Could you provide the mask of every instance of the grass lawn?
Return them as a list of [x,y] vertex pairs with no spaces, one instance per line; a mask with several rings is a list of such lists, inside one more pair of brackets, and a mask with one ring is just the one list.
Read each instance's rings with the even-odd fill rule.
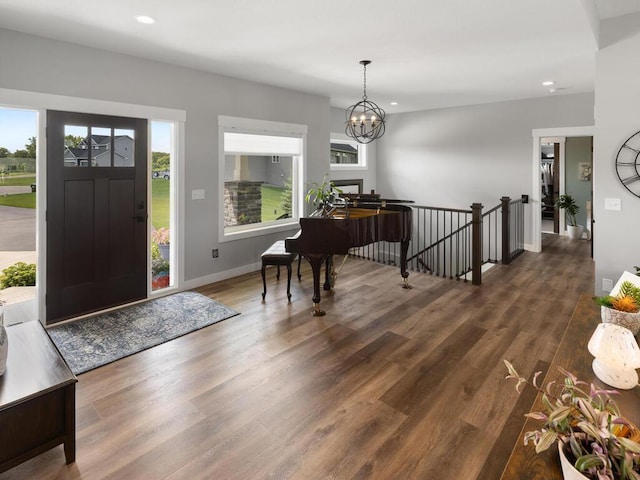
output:
[[281,202],[281,195],[284,189],[284,188],[267,185],[262,185],[261,189],[262,199],[262,222],[274,220],[283,214]]
[[0,205],[16,207],[27,208],[35,209],[36,205],[36,193],[24,193],[22,194],[16,194],[4,196],[5,195],[0,195]]
[[0,179],[0,186],[28,186],[36,183],[36,179],[35,175],[15,177],[5,174],[4,176],[4,180]]
[[169,228],[170,214],[170,181],[162,178],[152,179],[152,207],[151,220],[154,228],[158,229],[162,227]]

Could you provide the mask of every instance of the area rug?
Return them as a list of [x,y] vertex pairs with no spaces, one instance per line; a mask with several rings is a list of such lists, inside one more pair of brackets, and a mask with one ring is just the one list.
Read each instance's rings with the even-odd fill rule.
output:
[[163,343],[207,326],[240,314],[239,313],[203,295],[193,292],[181,292],[73,322],[47,329],[50,336],[67,362],[74,374],[80,374]]

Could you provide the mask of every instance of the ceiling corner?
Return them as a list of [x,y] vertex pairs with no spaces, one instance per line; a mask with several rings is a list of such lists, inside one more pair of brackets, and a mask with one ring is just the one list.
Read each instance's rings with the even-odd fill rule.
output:
[[582,4],[585,17],[590,27],[593,37],[596,48],[599,48],[600,40],[600,17],[597,5],[596,0],[579,0]]

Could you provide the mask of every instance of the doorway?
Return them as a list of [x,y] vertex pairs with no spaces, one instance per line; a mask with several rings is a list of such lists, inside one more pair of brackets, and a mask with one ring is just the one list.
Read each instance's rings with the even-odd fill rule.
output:
[[[533,170],[531,204],[535,212],[530,216],[531,226],[531,244],[529,250],[535,252],[540,252],[542,248],[542,218],[537,209],[541,209],[543,205],[542,196],[542,181],[540,171],[542,140],[547,137],[565,138],[564,140],[575,137],[594,137],[594,126],[583,126],[581,127],[564,127],[532,130],[533,146],[532,166]],[[559,140],[560,146],[560,170],[558,175],[560,182],[560,194],[564,193],[565,175],[572,180],[577,178],[580,171],[590,174],[591,170],[587,169],[581,170],[579,163],[587,163],[587,160],[581,160],[575,167],[575,172],[565,172],[563,165],[563,143]],[[564,214],[559,214],[559,232],[563,235],[565,228]],[[587,225],[587,231],[591,228],[588,239],[592,237],[594,219],[590,217]],[[581,208],[582,212],[586,212],[590,206],[585,203]],[[589,152],[589,161],[592,161],[592,152]]]
[[46,318],[48,325],[72,317],[147,298],[147,120],[141,119],[48,110],[47,115],[47,271]]
[[2,226],[0,230],[0,301],[4,302],[4,322],[5,326],[37,319],[36,304],[36,157],[37,133],[37,111],[33,110],[0,106],[0,222]]
[[555,205],[557,199],[559,194],[560,176],[560,149],[561,143],[553,141],[549,139],[543,139],[541,145],[540,171],[541,179],[541,203],[542,233],[546,233],[559,234],[559,212]]

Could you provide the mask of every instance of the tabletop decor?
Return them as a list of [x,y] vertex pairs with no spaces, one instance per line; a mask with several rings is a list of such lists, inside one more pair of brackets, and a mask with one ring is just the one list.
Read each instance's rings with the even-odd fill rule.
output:
[[640,331],[640,281],[637,286],[632,282],[623,278],[631,278],[622,276],[621,281],[615,286],[610,295],[600,296],[594,297],[594,301],[601,306],[601,317],[603,322],[617,324],[629,329],[636,336]]
[[593,370],[597,377],[608,385],[620,389],[631,389],[638,385],[638,376],[635,369],[640,368],[640,349],[631,331],[625,327],[612,323],[600,323],[588,343],[588,350],[595,357],[592,363]]
[[[535,374],[532,381],[520,376],[511,363],[504,359],[509,374],[505,377],[516,381],[516,389],[519,393],[523,385],[530,385],[542,394],[543,411],[529,413],[525,416],[540,422],[539,428],[525,433],[524,438],[525,445],[533,443],[537,454],[557,445],[561,455],[566,455],[570,465],[583,475],[583,479],[596,480],[637,480],[640,476],[640,430],[622,415],[613,397],[620,393],[614,390],[606,390],[580,380],[570,372],[558,367],[564,378],[562,382],[549,382],[544,388],[538,384],[539,372]],[[568,470],[563,470],[566,479],[571,478]]]

